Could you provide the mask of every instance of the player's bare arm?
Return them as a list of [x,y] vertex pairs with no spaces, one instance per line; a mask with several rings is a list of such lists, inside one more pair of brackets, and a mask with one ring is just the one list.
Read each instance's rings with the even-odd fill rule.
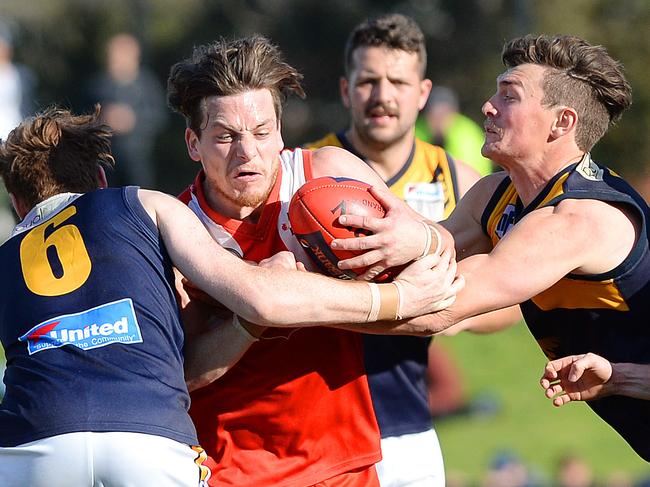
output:
[[455,163],[458,185],[458,190],[461,197],[463,197],[481,178],[480,174],[472,167],[468,164],[456,158]]
[[490,240],[483,230],[481,223],[482,213],[496,189],[506,176],[505,171],[484,177],[468,190],[459,201],[450,216],[440,223],[454,236],[456,252],[456,257],[459,261],[474,254],[490,252],[492,245]]
[[[152,191],[140,190],[139,194],[144,206],[158,227],[172,259],[182,273],[193,282],[246,320],[263,325],[281,326],[338,324],[347,323],[366,323],[371,315],[373,295],[368,284],[359,282],[343,282],[312,273],[272,269],[254,268],[234,256],[214,242],[200,222],[189,208],[170,196]],[[442,285],[439,273],[429,268],[434,264],[431,259],[421,259],[403,272],[398,280],[400,291],[399,308],[395,313],[403,317],[411,317],[436,310],[442,295],[444,301],[450,287]],[[293,313],[285,313],[290,308]]]
[[622,395],[650,401],[650,364],[611,363],[602,356],[592,353],[574,355],[547,362],[540,384],[546,395],[552,402],[554,406],[558,407],[573,401],[586,401],[596,399],[610,395]]
[[356,156],[348,151],[337,147],[327,146],[312,151],[312,173],[314,178],[328,176],[353,178],[367,183],[371,185],[386,188],[384,181],[364,162]]
[[[236,316],[228,310],[220,306],[215,308],[214,303],[207,303],[200,299],[191,299],[185,291],[182,280],[177,278],[177,289],[181,285],[179,292],[182,318],[186,333],[184,353],[185,361],[184,366],[186,382],[190,391],[206,386],[227,372],[261,336],[266,328],[254,324]],[[296,270],[304,270],[303,266],[295,261],[293,254],[289,252],[281,252],[259,262],[259,266],[263,267]]]
[[558,407],[573,401],[587,401],[611,395],[622,395],[650,401],[650,364],[616,363],[611,363],[602,356],[592,353],[578,355],[572,355],[548,362],[545,368],[540,384],[546,395],[552,402],[554,406]]
[[[569,273],[586,274],[595,274],[607,272],[621,263],[629,253],[634,243],[634,238],[622,237],[635,226],[626,213],[611,205],[593,200],[567,200],[554,207],[546,207],[533,211],[514,226],[489,254],[477,254],[459,262],[459,271],[466,278],[466,286],[459,294],[454,304],[444,311],[415,320],[431,320],[430,328],[441,331],[468,317],[518,304],[533,297],[547,289]],[[597,240],[598,246],[592,245]]]

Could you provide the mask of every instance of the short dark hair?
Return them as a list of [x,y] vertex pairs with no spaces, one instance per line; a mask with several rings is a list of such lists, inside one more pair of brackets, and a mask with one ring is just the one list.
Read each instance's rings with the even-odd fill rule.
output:
[[10,133],[7,139],[0,144],[0,174],[8,191],[18,197],[31,208],[40,202],[58,193],[67,192],[83,193],[99,188],[98,170],[99,166],[113,167],[115,162],[111,153],[110,138],[112,134],[110,128],[99,120],[100,105],[96,105],[92,114],[75,116],[68,110],[52,107],[24,121]]
[[352,57],[355,50],[360,47],[384,47],[418,54],[421,78],[425,78],[427,58],[425,39],[423,32],[413,19],[405,15],[393,13],[367,19],[355,27],[348,37],[344,50],[344,70],[347,77],[352,69]]
[[528,35],[508,41],[503,48],[502,59],[505,66],[509,68],[528,63],[540,65],[548,68],[543,81],[544,97],[542,101],[547,106],[565,105],[574,108],[578,115],[578,123],[576,129],[576,143],[581,150],[589,151],[606,132],[610,125],[620,119],[622,112],[631,105],[632,97],[631,87],[625,77],[620,63],[611,57],[603,46],[593,45],[578,37],[565,35],[548,36],[544,35],[536,36]]
[[294,93],[301,97],[305,96],[301,83],[303,76],[294,68],[285,62],[279,49],[264,36],[253,36],[230,41],[222,38],[210,44],[195,47],[192,56],[172,66],[167,84],[167,99],[169,107],[184,116],[188,127],[200,136],[203,126],[203,102],[207,97],[235,95],[249,90],[268,89],[272,95],[276,114],[279,123],[281,116],[283,103],[288,95]]

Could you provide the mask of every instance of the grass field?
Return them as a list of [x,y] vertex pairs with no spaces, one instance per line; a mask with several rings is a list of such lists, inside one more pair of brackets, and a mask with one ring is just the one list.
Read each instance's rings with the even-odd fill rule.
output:
[[621,438],[583,403],[574,403],[555,409],[544,396],[538,382],[546,360],[523,323],[508,330],[490,335],[474,335],[466,332],[456,336],[436,338],[442,345],[452,352],[463,372],[469,397],[490,396],[500,405],[495,415],[477,415],[454,417],[439,422],[436,426],[440,439],[448,473],[457,474],[473,484],[479,482],[496,452],[504,450],[515,451],[524,461],[549,478],[554,471],[557,460],[562,454],[569,451],[577,453],[588,461],[599,480],[604,480],[614,472],[627,472],[634,478],[650,476],[650,465],[639,458]]

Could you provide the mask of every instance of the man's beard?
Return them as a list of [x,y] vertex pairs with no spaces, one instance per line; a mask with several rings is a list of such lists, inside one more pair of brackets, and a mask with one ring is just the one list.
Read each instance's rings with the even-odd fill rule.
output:
[[[410,130],[404,130],[398,125],[393,132],[387,133],[375,127],[370,127],[363,121],[359,122],[353,121],[357,133],[362,142],[366,145],[376,150],[384,150],[397,142],[406,136]],[[379,131],[379,135],[375,133]]]
[[276,167],[269,181],[268,185],[264,191],[256,193],[239,193],[234,195],[226,193],[218,184],[212,184],[218,194],[226,200],[236,205],[241,208],[256,208],[265,202],[268,198],[275,184],[278,174],[278,167]]
[[364,144],[376,150],[384,150],[394,144],[405,136],[407,132],[402,132],[396,131],[390,134],[380,134],[383,136],[378,137],[373,133],[373,129],[368,130],[366,126],[360,124],[356,126],[357,134]]

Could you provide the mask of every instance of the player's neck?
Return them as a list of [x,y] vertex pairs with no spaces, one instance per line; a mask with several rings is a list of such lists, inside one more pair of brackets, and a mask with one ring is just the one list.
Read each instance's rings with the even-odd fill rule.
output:
[[537,196],[557,174],[570,165],[580,161],[584,157],[585,153],[581,151],[577,151],[569,153],[557,154],[554,157],[545,157],[522,164],[521,162],[504,166],[512,181],[523,204],[526,206],[532,202]]
[[386,181],[389,180],[398,173],[407,162],[412,152],[415,141],[414,135],[410,133],[390,145],[383,145],[364,141],[353,129],[347,131],[346,136],[354,148],[356,152],[363,156],[364,160]]

